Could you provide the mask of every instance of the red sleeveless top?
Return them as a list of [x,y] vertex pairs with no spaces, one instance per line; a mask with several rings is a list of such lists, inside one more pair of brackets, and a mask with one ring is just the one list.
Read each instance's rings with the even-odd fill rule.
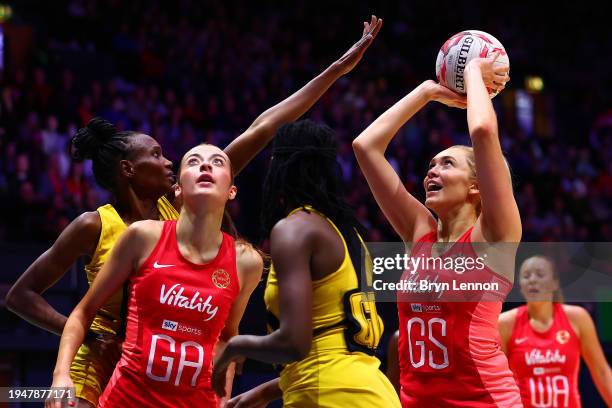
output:
[[520,389],[524,407],[580,408],[581,404],[578,388],[578,374],[580,363],[580,342],[571,325],[564,311],[562,304],[554,303],[554,318],[552,326],[546,332],[537,332],[530,326],[527,306],[519,306],[513,331],[508,344],[508,353],[510,364]]
[[214,260],[206,264],[193,264],[180,254],[176,237],[176,220],[164,222],[162,233],[150,256],[130,279],[126,338],[123,344],[122,355],[105,390],[99,400],[99,407],[194,407],[216,407],[216,397],[211,386],[213,348],[224,326],[234,300],[239,292],[234,241],[232,237],[224,233],[222,243]]
[[[399,334],[400,394],[403,407],[521,407],[521,401],[519,391],[505,355],[501,350],[497,323],[503,301],[512,287],[512,283],[488,268],[478,256],[472,245],[470,228],[451,248],[437,258],[432,258],[432,246],[437,240],[437,233],[433,231],[414,243],[411,258],[436,259],[446,262],[450,260],[461,267],[449,267],[432,263],[427,267],[404,272],[402,279],[418,283],[425,281],[448,286],[437,290],[418,289],[398,292]],[[461,284],[482,284],[483,289],[462,289]],[[463,264],[458,263],[459,258],[474,260]]]

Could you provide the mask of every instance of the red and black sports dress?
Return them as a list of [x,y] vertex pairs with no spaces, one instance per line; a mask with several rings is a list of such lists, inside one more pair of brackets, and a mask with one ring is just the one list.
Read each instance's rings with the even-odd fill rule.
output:
[[215,407],[217,402],[211,383],[213,348],[224,326],[232,304],[239,292],[234,238],[224,233],[222,243],[214,260],[204,265],[191,263],[180,254],[176,238],[176,221],[166,221],[159,240],[149,257],[130,279],[126,336],[121,357],[105,390],[99,400],[99,407]]

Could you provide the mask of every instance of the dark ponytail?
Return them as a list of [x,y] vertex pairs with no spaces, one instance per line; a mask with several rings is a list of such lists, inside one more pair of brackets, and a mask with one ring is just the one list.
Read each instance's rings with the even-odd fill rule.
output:
[[91,158],[93,165],[93,171],[96,181],[100,186],[109,191],[115,192],[116,188],[116,164],[121,160],[126,158],[130,149],[130,137],[138,132],[128,131],[118,132],[115,126],[110,122],[101,118],[97,117],[90,120],[88,124],[84,127],[79,129],[71,141],[70,152],[73,161],[80,162]]

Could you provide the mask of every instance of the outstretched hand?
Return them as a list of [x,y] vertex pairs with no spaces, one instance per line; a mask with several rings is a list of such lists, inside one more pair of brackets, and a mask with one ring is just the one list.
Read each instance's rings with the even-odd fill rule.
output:
[[364,30],[361,39],[357,42],[341,57],[335,63],[340,69],[342,74],[345,74],[351,71],[361,59],[366,50],[371,44],[382,26],[383,20],[378,18],[373,14],[370,22],[364,22]]
[[222,398],[226,396],[226,384],[227,370],[229,366],[230,361],[223,358],[219,358],[213,366],[213,370],[211,378],[211,384],[213,389],[218,396]]

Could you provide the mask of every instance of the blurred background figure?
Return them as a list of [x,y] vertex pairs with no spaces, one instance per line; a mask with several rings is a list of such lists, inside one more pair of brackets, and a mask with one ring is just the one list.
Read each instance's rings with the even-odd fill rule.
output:
[[612,371],[603,351],[592,318],[583,307],[564,304],[559,277],[553,261],[545,256],[534,256],[525,260],[520,267],[519,281],[521,290],[527,304],[500,314],[499,323],[502,350],[506,353],[520,389],[524,407],[582,407],[578,383],[578,375],[581,357],[584,359],[599,393],[608,406],[612,406]]

